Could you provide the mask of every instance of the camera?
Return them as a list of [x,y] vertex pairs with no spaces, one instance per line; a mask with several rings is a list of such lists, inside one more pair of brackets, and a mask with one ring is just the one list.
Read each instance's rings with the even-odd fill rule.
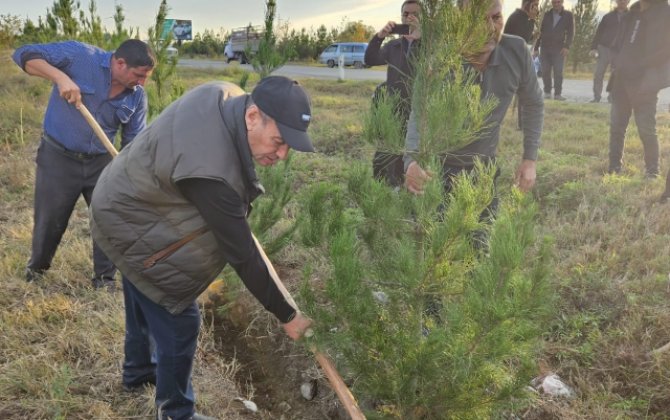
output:
[[410,26],[407,24],[398,24],[394,25],[390,32],[391,34],[408,35],[410,32]]

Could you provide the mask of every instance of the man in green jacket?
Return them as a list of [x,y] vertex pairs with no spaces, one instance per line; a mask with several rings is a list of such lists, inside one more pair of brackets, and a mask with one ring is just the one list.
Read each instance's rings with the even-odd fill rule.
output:
[[[273,281],[267,266],[254,242],[246,219],[250,204],[263,191],[253,164],[268,166],[286,158],[290,148],[306,152],[315,151],[306,132],[311,118],[309,98],[301,86],[286,77],[271,76],[260,81],[250,96],[236,86],[225,82],[210,83],[195,88],[173,103],[125,149],[103,172],[94,191],[91,207],[91,225],[94,238],[122,273],[126,318],[125,357],[123,369],[123,388],[131,389],[155,382],[158,418],[178,420],[204,417],[195,413],[191,374],[200,321],[196,300],[227,264],[231,265],[254,296],[279,319],[286,333],[293,339],[299,339],[311,321],[292,306]],[[155,343],[155,361],[150,348],[150,335]]]

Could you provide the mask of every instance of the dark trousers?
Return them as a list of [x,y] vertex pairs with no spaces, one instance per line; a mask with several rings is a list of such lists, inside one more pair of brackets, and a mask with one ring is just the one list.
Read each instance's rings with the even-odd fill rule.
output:
[[377,151],[373,158],[373,172],[374,178],[385,182],[392,187],[401,187],[404,183],[404,171],[403,156],[401,155]]
[[[123,382],[130,385],[140,383],[154,373],[156,378],[156,398],[155,403],[161,420],[170,418],[174,420],[189,419],[194,413],[195,399],[191,381],[191,375],[200,324],[200,316],[199,309],[195,301],[180,314],[174,315],[161,306],[153,302],[138,290],[127,278],[123,276],[123,288],[126,318],[125,355],[123,370]],[[155,357],[151,343],[152,339],[155,344]]]
[[[70,152],[54,141],[43,138],[38,148],[34,200],[34,221],[31,256],[27,268],[37,272],[44,272],[49,268],[57,248],[67,227],[72,212],[78,199],[82,194],[88,206],[90,204],[92,193],[99,176],[104,168],[112,159],[109,154],[87,155]],[[94,276],[113,278],[116,271],[115,267],[94,242],[93,245]]]
[[[442,169],[443,183],[445,194],[450,194],[452,191],[456,177],[463,173],[469,174],[474,170],[475,166],[457,167],[444,164]],[[480,216],[480,221],[491,221],[496,215],[499,204],[499,199],[496,192],[496,183],[501,172],[499,166],[494,174],[492,200]],[[489,165],[496,165],[493,159],[486,164]]]
[[604,81],[604,77],[608,67],[612,66],[612,54],[611,49],[607,47],[602,45],[597,45],[598,56],[594,73],[593,89],[594,95],[594,99],[599,100],[601,99]]
[[623,160],[625,136],[631,115],[633,113],[638,128],[638,132],[643,145],[645,166],[647,175],[654,176],[659,175],[659,145],[656,130],[656,116],[657,94],[637,95],[633,98],[624,85],[615,82],[611,95],[612,103],[610,113],[609,170],[615,172],[621,171]]
[[552,90],[552,70],[553,72],[553,86],[555,95],[561,95],[562,91],[563,77],[563,73],[565,61],[565,57],[562,56],[559,50],[554,51],[543,48],[541,51],[541,67],[544,90],[545,93],[550,94]]

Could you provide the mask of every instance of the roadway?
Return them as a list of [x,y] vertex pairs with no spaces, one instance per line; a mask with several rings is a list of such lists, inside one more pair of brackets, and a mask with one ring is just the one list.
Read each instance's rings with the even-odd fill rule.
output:
[[[286,64],[272,74],[285,76],[297,79],[306,78],[313,78],[337,80],[339,76],[339,69],[322,66],[309,66]],[[563,95],[570,102],[585,103],[590,101],[593,97],[591,80],[584,80],[564,79]],[[356,80],[366,80],[381,81],[385,80],[386,70],[364,69],[356,69],[348,67],[344,69],[345,79]],[[238,63],[228,64],[220,60],[180,59],[178,65],[182,67],[223,69],[230,65],[239,65]],[[666,111],[670,109],[670,87],[659,92],[658,108]],[[243,68],[253,71],[251,65],[240,65]],[[608,104],[603,100],[602,105]],[[606,93],[602,96],[606,97]]]

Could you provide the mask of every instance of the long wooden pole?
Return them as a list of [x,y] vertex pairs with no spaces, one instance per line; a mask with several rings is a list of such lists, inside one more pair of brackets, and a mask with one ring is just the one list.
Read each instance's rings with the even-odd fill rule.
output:
[[[365,420],[366,418],[360,409],[355,399],[337,371],[333,362],[324,354],[316,350],[316,348],[311,348],[317,361],[320,365],[334,390],[350,416],[354,420]],[[85,106],[81,103],[79,110],[110,154],[114,157],[119,153],[95,119]],[[255,243],[267,267],[272,279],[289,304],[291,304],[297,311],[298,307],[293,298],[281,281],[277,273],[256,237],[252,234]]]
[[[355,399],[339,374],[334,364],[327,355],[320,352],[314,347],[310,349],[314,354],[315,358],[322,368],[331,385],[350,416],[354,420],[365,420],[365,416],[360,409]],[[294,300],[282,282],[273,266],[256,237],[252,235],[258,249],[269,270],[271,277],[287,301],[297,310],[299,309]]]

